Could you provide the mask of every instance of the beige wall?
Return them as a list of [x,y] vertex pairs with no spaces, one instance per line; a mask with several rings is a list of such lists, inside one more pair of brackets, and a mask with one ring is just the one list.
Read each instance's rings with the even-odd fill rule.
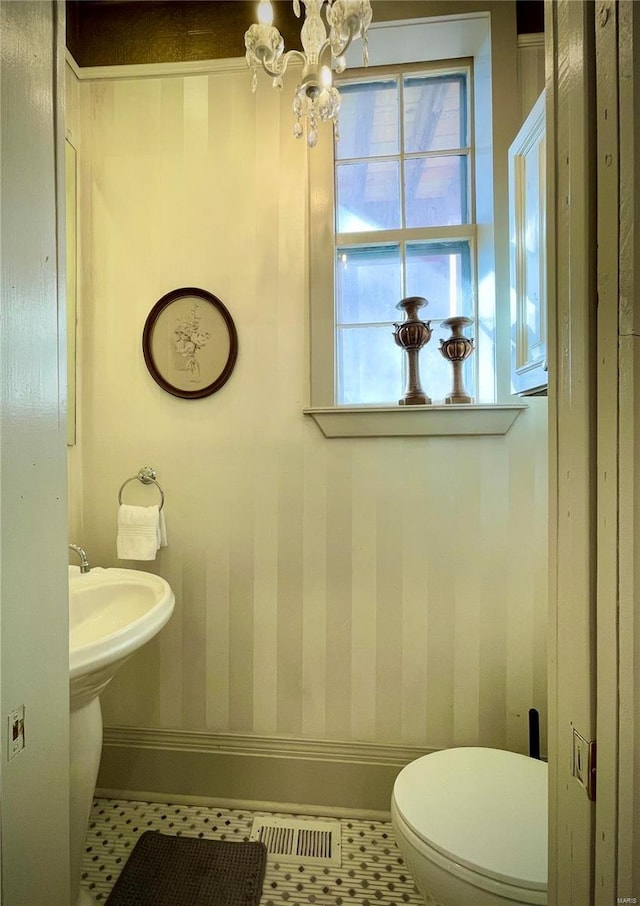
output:
[[[306,167],[304,144],[293,139],[288,85],[280,98],[265,78],[253,97],[248,72],[232,70],[205,75],[89,82],[81,84],[81,426],[78,449],[82,481],[71,516],[94,563],[115,565],[117,489],[144,464],[154,465],[165,491],[169,545],[149,567],[165,576],[176,590],[176,614],[161,636],[127,663],[103,697],[105,724],[435,747],[476,743],[527,751],[527,709],[537,707],[545,715],[546,528],[547,508],[546,400],[534,399],[506,437],[327,440],[301,413],[307,394]],[[166,394],[150,379],[141,354],[141,334],[149,310],[165,292],[188,284],[203,287],[221,297],[237,323],[240,348],[236,371],[222,391],[202,401],[184,401]],[[153,491],[131,486],[127,502],[153,502]]]

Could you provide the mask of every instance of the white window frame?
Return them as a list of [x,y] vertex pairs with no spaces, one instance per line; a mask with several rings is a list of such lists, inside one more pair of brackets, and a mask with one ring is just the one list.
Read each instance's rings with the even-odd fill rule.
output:
[[[399,97],[403,96],[402,82],[411,76],[464,75],[467,128],[465,143],[459,149],[466,157],[469,186],[466,201],[468,219],[459,225],[447,226],[402,227],[365,233],[334,233],[334,278],[335,282],[336,252],[340,248],[372,247],[376,245],[399,245],[403,269],[406,262],[406,245],[418,242],[427,245],[434,242],[460,242],[468,244],[470,251],[471,289],[474,326],[469,328],[469,335],[477,338],[477,281],[476,250],[474,137],[473,88],[473,60],[464,59],[403,64],[349,71],[335,83],[340,90],[343,84],[395,81],[398,85]],[[478,387],[478,364],[481,356],[476,353],[468,362],[474,373],[473,386]],[[339,394],[338,366],[334,361],[334,401],[336,405],[347,405],[335,399]],[[403,371],[398,374],[397,394],[401,393],[405,383],[406,359],[401,359]],[[390,305],[389,341],[392,345],[392,323],[402,319],[402,314],[395,312]],[[401,162],[399,173],[401,185],[404,185],[403,159],[405,151],[400,145],[397,156]],[[418,314],[424,319],[432,321],[435,331],[438,322],[428,308]],[[334,355],[338,344],[338,335],[341,325],[335,312]],[[458,148],[445,151],[428,152],[432,156],[457,152]],[[335,160],[334,165],[334,199],[338,164],[342,162]],[[429,383],[427,378],[423,380],[425,392],[430,395]],[[493,343],[488,355],[493,361]],[[479,352],[487,358],[487,351],[483,348]],[[396,403],[394,398],[381,405]],[[431,341],[435,346],[437,342],[435,337]],[[336,293],[334,281],[334,302]]]
[[[518,106],[515,34],[512,51],[494,37],[495,49],[491,54],[492,37],[497,31],[488,12],[472,14],[372,24],[369,34],[370,60],[378,66],[471,58],[473,62],[473,102],[475,129],[475,212],[478,272],[477,311],[484,320],[495,325],[495,370],[477,388],[477,399],[496,399],[496,403],[455,406],[403,407],[337,406],[335,402],[334,233],[334,175],[331,127],[322,130],[317,146],[308,153],[309,173],[310,372],[309,405],[304,411],[312,416],[327,437],[441,434],[505,434],[525,404],[511,402],[509,387],[509,344],[507,150],[518,125]],[[358,43],[347,58],[349,67],[357,67]],[[494,188],[501,201],[494,219]]]

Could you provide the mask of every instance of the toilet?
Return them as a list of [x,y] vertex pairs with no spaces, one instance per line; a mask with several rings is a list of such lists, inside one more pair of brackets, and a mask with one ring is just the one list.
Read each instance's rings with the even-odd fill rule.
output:
[[462,747],[433,752],[410,763],[399,774],[394,785],[391,807],[392,824],[397,844],[406,865],[427,906],[540,906],[547,903],[547,764],[539,760],[507,751],[478,747]]

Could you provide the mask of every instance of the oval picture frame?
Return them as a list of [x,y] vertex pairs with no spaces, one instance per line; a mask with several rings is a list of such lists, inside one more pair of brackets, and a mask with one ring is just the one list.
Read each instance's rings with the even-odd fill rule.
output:
[[238,350],[237,331],[229,311],[220,299],[208,291],[194,287],[184,287],[169,292],[155,303],[145,322],[142,339],[143,354],[146,366],[155,382],[168,393],[184,399],[198,399],[207,397],[218,391],[228,380],[235,366]]

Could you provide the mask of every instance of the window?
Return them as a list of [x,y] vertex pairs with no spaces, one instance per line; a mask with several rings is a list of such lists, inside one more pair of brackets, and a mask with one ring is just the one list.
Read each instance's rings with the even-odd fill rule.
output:
[[[399,67],[395,71],[341,82],[340,140],[335,145],[335,271],[335,402],[340,405],[396,403],[403,390],[406,355],[393,341],[393,322],[403,318],[394,305],[406,296],[425,296],[430,304],[419,315],[432,323],[433,337],[421,353],[422,387],[435,400],[443,400],[451,387],[451,365],[440,356],[438,340],[450,334],[438,328],[442,320],[453,315],[475,316],[474,206],[471,122],[469,103],[471,69],[467,61],[453,69],[432,64],[428,67]],[[467,361],[466,387],[473,394],[475,385],[473,359]]]
[[[525,406],[511,399],[509,377],[509,279],[507,197],[507,150],[517,130],[517,78],[508,11],[498,5],[494,11],[373,24],[369,34],[371,68],[347,69],[341,83],[340,141],[335,146],[328,125],[309,157],[309,406],[305,409],[327,437],[450,434],[504,434]],[[466,365],[465,383],[477,402],[472,406],[397,406],[404,389],[402,351],[393,341],[392,324],[404,317],[394,306],[407,295],[426,296],[430,305],[420,313],[434,326],[433,336],[419,356],[423,389],[438,404],[451,389],[451,367],[439,354],[439,338],[448,334],[437,326],[453,312],[474,317],[475,351]],[[347,54],[347,67],[358,66],[357,49]]]

